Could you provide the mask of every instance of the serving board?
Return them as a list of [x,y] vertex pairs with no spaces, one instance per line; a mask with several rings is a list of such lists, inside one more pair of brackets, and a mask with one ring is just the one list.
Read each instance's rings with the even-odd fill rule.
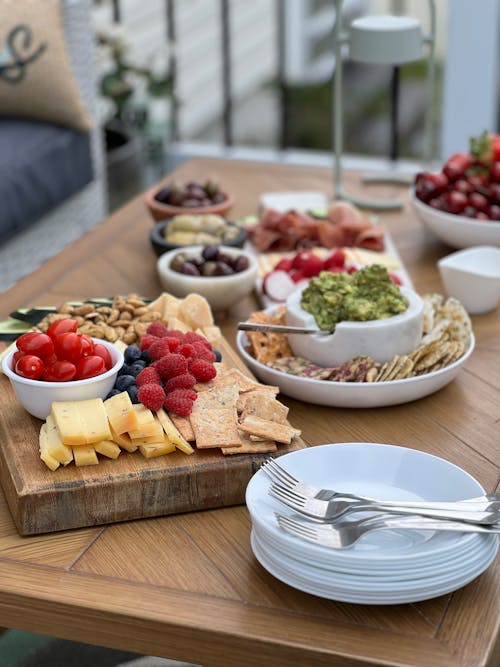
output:
[[[52,473],[39,458],[38,443],[41,421],[29,415],[17,400],[7,378],[0,374],[0,482],[18,531],[22,535],[31,535],[129,520],[244,504],[246,485],[268,455],[264,454],[223,455],[220,449],[198,450],[189,456],[178,451],[158,458],[146,459],[139,452],[129,453],[123,451],[115,461],[100,457],[99,465],[79,468],[71,464]],[[251,375],[227,341],[222,340],[219,346],[224,361]],[[301,439],[295,438],[291,445],[279,445],[275,457],[306,446]]]

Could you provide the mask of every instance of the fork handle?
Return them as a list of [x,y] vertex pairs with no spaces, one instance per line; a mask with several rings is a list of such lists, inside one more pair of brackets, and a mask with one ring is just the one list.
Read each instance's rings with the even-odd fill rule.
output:
[[455,511],[421,507],[417,508],[412,508],[401,506],[395,506],[384,504],[365,504],[361,503],[358,505],[353,505],[344,512],[343,516],[349,516],[358,512],[374,511],[381,512],[385,512],[391,515],[398,515],[403,516],[407,515],[415,517],[415,515],[428,518],[433,518],[441,520],[461,521],[468,523],[491,525],[500,522],[500,512],[490,511],[491,512],[475,511],[464,511],[455,509]]
[[370,529],[395,528],[408,528],[428,530],[440,530],[462,532],[470,532],[488,534],[500,534],[500,523],[486,526],[456,521],[446,521],[440,520],[436,521],[422,517],[401,517],[387,516],[383,517],[377,516],[360,522],[357,524]]

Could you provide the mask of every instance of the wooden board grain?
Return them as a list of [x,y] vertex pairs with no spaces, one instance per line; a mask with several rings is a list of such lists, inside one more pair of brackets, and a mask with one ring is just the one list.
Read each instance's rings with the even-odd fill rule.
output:
[[[139,452],[129,453],[123,451],[117,460],[101,458],[99,465],[79,468],[71,464],[52,473],[38,457],[38,439],[41,421],[30,416],[17,400],[7,378],[0,376],[0,481],[18,531],[23,536],[164,515],[243,504],[247,483],[268,454],[224,456],[220,449],[198,450],[189,456],[177,451],[171,454],[153,459],[145,459]],[[246,368],[225,340],[220,346],[224,361],[248,373]],[[304,447],[304,443],[298,438],[290,446],[280,445],[276,455]]]

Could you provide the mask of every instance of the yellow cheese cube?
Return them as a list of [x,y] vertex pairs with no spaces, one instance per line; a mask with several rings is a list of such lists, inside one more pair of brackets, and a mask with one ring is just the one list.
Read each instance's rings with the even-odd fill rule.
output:
[[80,446],[75,446],[73,449],[73,453],[76,466],[82,467],[80,466],[96,465],[99,463],[94,446],[90,445],[84,445]]
[[63,444],[73,446],[90,444],[111,438],[108,420],[102,399],[98,398],[88,400],[69,402],[53,402],[51,411],[61,440]]
[[187,454],[191,454],[195,451],[188,442],[184,439],[167,414],[163,408],[162,408],[156,412],[156,416],[161,424],[167,438],[171,442],[180,450]]
[[128,393],[123,392],[107,399],[104,403],[105,410],[110,424],[114,432],[120,435],[132,429],[138,428],[138,420]]
[[127,433],[119,434],[119,435],[114,431],[112,426],[110,424],[110,429],[112,437],[112,441],[116,443],[123,449],[129,452],[133,452],[137,450],[138,446],[131,441],[130,437]]
[[94,445],[95,451],[109,458],[113,459],[117,459],[121,452],[120,447],[116,443],[109,440],[104,440]]
[[48,451],[48,442],[46,428],[46,424],[44,423],[41,428],[39,436],[39,445],[40,457],[43,462],[54,472],[60,465],[59,461],[54,458]]
[[143,405],[141,403],[132,405],[138,421],[138,427],[130,430],[129,429],[128,433],[132,440],[151,437],[151,436],[155,436],[158,442],[162,440],[161,429],[161,425],[158,429],[158,423],[155,419],[153,413]]
[[175,446],[171,443],[165,438],[163,442],[159,442],[154,444],[143,444],[139,446],[139,449],[145,458],[152,458],[160,456],[171,453],[175,451]]
[[72,448],[63,444],[60,439],[56,424],[52,415],[50,414],[47,418],[46,423],[47,445],[46,451],[56,460],[65,465],[69,464],[73,459]]

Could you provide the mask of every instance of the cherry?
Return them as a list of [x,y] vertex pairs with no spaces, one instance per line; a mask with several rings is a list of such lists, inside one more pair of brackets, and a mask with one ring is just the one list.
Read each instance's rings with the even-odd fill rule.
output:
[[445,194],[445,200],[446,210],[452,213],[457,214],[461,213],[464,209],[468,202],[468,198],[464,193],[457,191],[452,191]]
[[486,197],[482,194],[478,192],[472,192],[468,198],[468,204],[476,208],[478,212],[487,212],[489,207],[489,203]]
[[490,220],[490,219],[487,213],[479,210],[475,217],[475,219],[482,220]]
[[462,215],[467,216],[465,217],[475,218],[477,213],[477,209],[470,205],[467,205],[464,209],[462,213]]
[[467,195],[471,193],[473,191],[473,187],[470,183],[470,182],[463,178],[458,180],[453,184],[453,189],[457,191],[461,192]]
[[467,153],[457,153],[449,158],[446,162],[442,170],[446,177],[451,181],[455,181],[465,174],[466,170],[472,165],[472,157]]
[[491,167],[490,170],[489,174],[491,182],[500,183],[500,162],[494,162]]
[[490,212],[489,210],[491,220],[499,221],[500,219],[500,206],[496,204],[492,204],[490,207]]
[[448,185],[448,178],[443,173],[439,172],[434,173],[430,172],[421,172],[416,175],[415,186],[415,193],[417,198],[425,202],[427,202],[445,191]]

